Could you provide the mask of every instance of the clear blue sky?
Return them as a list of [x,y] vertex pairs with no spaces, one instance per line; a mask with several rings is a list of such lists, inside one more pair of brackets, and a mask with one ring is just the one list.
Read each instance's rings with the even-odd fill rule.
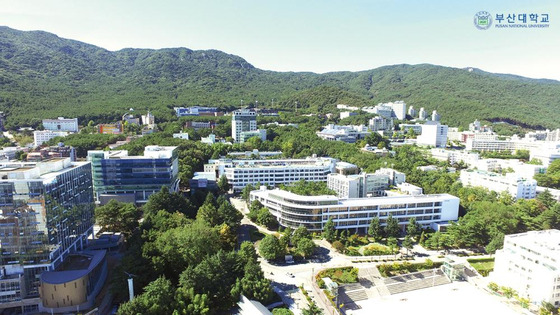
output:
[[[365,70],[385,65],[405,63],[411,64],[428,63],[457,67],[470,66],[493,72],[510,73],[536,78],[560,79],[560,0],[526,1],[432,1],[376,0],[363,1],[307,0],[224,0],[182,1],[112,0],[0,0],[0,24],[22,30],[44,30],[65,37],[93,44],[111,50],[117,50],[128,47],[141,48],[184,47],[192,49],[216,49],[241,56],[257,67],[268,70],[324,72],[346,70]],[[476,29],[473,24],[474,13],[483,10],[495,13],[549,13],[551,27],[544,29],[491,29],[484,31]]]

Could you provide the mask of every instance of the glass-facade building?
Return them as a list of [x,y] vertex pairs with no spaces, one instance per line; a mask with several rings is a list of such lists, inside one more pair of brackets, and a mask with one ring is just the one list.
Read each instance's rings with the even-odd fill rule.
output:
[[113,198],[125,202],[145,203],[151,194],[160,191],[163,186],[167,186],[170,191],[177,191],[179,182],[178,177],[178,161],[176,147],[147,146],[144,152],[144,156],[128,156],[128,151],[88,151],[88,159],[92,164],[93,183],[96,201],[103,205]]
[[91,171],[91,164],[87,162],[71,162],[70,158],[58,158],[47,161],[35,163],[4,163],[0,165],[0,291],[0,311],[11,308],[31,310],[37,305],[31,300],[38,298],[39,277],[42,272],[56,269],[70,253],[83,249],[87,242],[88,235],[93,234],[94,214],[94,204]]

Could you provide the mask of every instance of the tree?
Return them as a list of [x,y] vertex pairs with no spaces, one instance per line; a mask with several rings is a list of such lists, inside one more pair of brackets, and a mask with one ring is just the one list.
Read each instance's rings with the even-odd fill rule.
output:
[[273,291],[269,280],[265,278],[259,263],[253,261],[249,261],[249,263],[245,265],[244,271],[244,275],[240,282],[241,286],[241,291],[247,298],[265,303],[271,299],[273,295]]
[[243,216],[231,203],[221,196],[220,196],[217,201],[219,205],[218,210],[219,222],[228,225],[236,234],[241,223]]
[[502,286],[501,288],[500,288],[504,296],[508,298],[508,299],[513,297],[513,296],[517,295],[517,292],[513,289],[509,287]]
[[374,217],[371,221],[368,230],[368,235],[374,238],[374,241],[379,242],[382,238],[382,229],[380,223],[379,217]]
[[337,240],[332,243],[333,248],[339,252],[344,254],[345,248],[344,244],[340,241]]
[[274,235],[266,235],[264,239],[262,239],[259,245],[259,252],[264,259],[270,260],[274,260],[279,258],[284,255],[285,249],[281,245],[279,240]]
[[316,246],[314,242],[311,239],[307,238],[301,238],[297,243],[297,250],[304,258],[304,259],[313,254],[314,251]]
[[499,234],[493,237],[491,241],[485,248],[486,252],[490,254],[494,254],[495,252],[503,247],[504,238],[504,234],[503,233],[499,233]]
[[257,220],[256,218],[257,223],[269,229],[276,227],[277,223],[276,219],[265,206],[258,211]]
[[95,215],[97,223],[105,229],[106,231],[121,232],[128,236],[130,236],[134,230],[138,227],[141,216],[141,212],[131,203],[122,203],[112,198],[106,205],[95,208]]
[[548,189],[545,189],[542,193],[538,194],[536,198],[538,200],[549,209],[553,207],[557,202],[552,195]]
[[272,310],[272,314],[275,315],[294,315],[292,311],[286,308],[275,308]]
[[415,217],[411,217],[413,218],[410,218],[407,226],[407,235],[409,235],[411,237],[415,237],[418,235],[419,227]]
[[248,241],[245,241],[241,243],[241,244],[239,252],[238,252],[244,264],[248,264],[250,260],[251,261],[256,262],[258,261],[258,256],[254,247],[253,243],[252,243]]
[[335,231],[336,231],[334,222],[330,216],[327,222],[324,226],[323,231],[323,236],[327,241],[331,243],[334,241],[335,237]]
[[385,230],[385,234],[389,237],[398,237],[400,233],[400,229],[398,224],[398,220],[392,217],[392,214],[389,214],[389,215],[386,222]]
[[[255,187],[251,184],[247,184],[242,190],[242,199],[248,202],[250,197],[250,192],[253,190],[255,190]],[[262,205],[261,206],[262,208]]]
[[396,249],[398,248],[397,243],[397,239],[393,237],[389,237],[387,240],[387,244],[389,247],[392,255],[393,254],[394,254]]
[[314,301],[312,301],[308,304],[308,308],[302,310],[302,314],[305,315],[323,315],[323,312],[317,305]]
[[402,243],[402,245],[407,251],[407,257],[409,253],[409,252],[413,247],[413,243],[410,235],[408,234],[407,234],[404,239]]
[[144,216],[147,217],[154,215],[160,210],[164,210],[170,213],[179,212],[185,214],[189,218],[194,218],[196,215],[196,210],[190,203],[187,199],[178,192],[170,193],[167,186],[163,186],[159,192],[152,194],[149,198],[147,203],[143,206]]
[[217,184],[219,191],[220,194],[226,194],[229,190],[230,186],[228,182],[227,178],[225,174],[223,174],[219,179],[218,183]]
[[310,235],[306,227],[302,225],[300,225],[294,232],[290,239],[292,244],[297,245],[301,239],[307,238],[310,239]]
[[145,314],[149,315],[172,314],[175,307],[175,300],[174,295],[175,291],[170,281],[162,277],[160,277],[146,286],[143,293],[131,301],[126,302],[120,305],[117,314],[120,315],[130,315]]
[[196,294],[193,288],[178,287],[175,297],[177,305],[173,315],[206,315],[210,313],[210,309],[208,305],[208,296],[205,294]]

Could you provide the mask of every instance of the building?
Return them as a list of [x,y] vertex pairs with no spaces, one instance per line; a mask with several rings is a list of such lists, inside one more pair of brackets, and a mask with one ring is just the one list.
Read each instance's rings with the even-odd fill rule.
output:
[[380,103],[374,107],[363,107],[361,110],[370,113],[374,113],[385,118],[395,118],[398,120],[406,120],[406,104],[402,101],[395,101],[397,102]]
[[337,104],[337,109],[345,109],[355,111],[357,111],[359,108],[355,106],[351,106],[343,104]]
[[427,124],[422,125],[422,134],[417,137],[417,145],[423,145],[437,147],[445,147],[447,144],[447,137],[448,125],[442,125],[438,123],[430,122],[425,123]]
[[103,134],[121,134],[123,131],[123,127],[121,122],[115,122],[117,123],[105,124],[99,124],[98,127],[98,133]]
[[223,116],[223,112],[219,111],[217,107],[210,107],[194,106],[192,107],[187,107],[189,108],[181,107],[174,107],[175,112],[177,117],[190,116]]
[[432,121],[439,122],[441,119],[440,115],[438,114],[436,110],[435,109],[432,113],[431,118]]
[[35,131],[33,132],[34,138],[34,146],[36,147],[40,146],[44,143],[56,137],[64,137],[68,135],[69,133],[65,131],[58,131],[45,130],[41,131]]
[[360,139],[364,139],[370,132],[366,126],[362,125],[357,126],[353,125],[344,126],[329,124],[320,131],[316,132],[317,136],[324,140],[335,141],[342,141],[348,143],[354,143]]
[[542,163],[542,165],[548,167],[552,161],[560,159],[560,142],[549,142],[539,148],[537,148],[530,150],[530,159],[540,160]]
[[245,142],[249,139],[253,137],[257,137],[263,141],[267,140],[266,139],[267,131],[266,129],[256,129],[258,130],[250,131],[244,131],[239,134],[239,143],[243,143]]
[[340,118],[341,120],[347,118],[351,116],[355,116],[358,114],[355,112],[346,111],[344,112],[340,112]]
[[479,186],[498,193],[505,191],[509,193],[513,198],[520,199],[532,199],[536,197],[537,182],[532,179],[525,179],[514,173],[510,173],[503,176],[499,174],[490,172],[467,170],[462,170],[460,174],[460,181],[465,186]]
[[148,110],[146,115],[141,115],[142,125],[146,125],[151,126],[155,125],[155,116],[149,112]]
[[560,142],[560,128],[552,131],[549,131],[547,135],[546,141],[555,142]]
[[412,118],[414,118],[415,117],[417,113],[415,109],[414,110],[414,106],[410,106],[408,110],[408,115]]
[[416,135],[418,135],[422,134],[422,128],[423,124],[419,124],[418,123],[414,124],[399,124],[399,126],[400,130],[404,133],[406,133],[411,129],[413,130]]
[[260,151],[257,149],[253,149],[252,151],[236,152],[231,152],[227,153],[227,156],[236,159],[264,159],[276,157],[280,157],[283,153],[280,151]]
[[133,114],[126,112],[128,113],[123,114],[122,119],[122,123],[125,124],[125,123],[131,125],[140,125],[140,119],[135,117]]
[[45,130],[56,131],[79,132],[78,123],[78,118],[72,118],[72,119],[61,117],[56,118],[58,119],[42,119],[42,124]]
[[372,131],[389,130],[393,130],[394,128],[393,119],[391,118],[385,118],[381,116],[377,116],[375,117],[370,119],[369,122],[369,129]]
[[190,134],[186,133],[180,132],[182,133],[175,133],[173,134],[173,138],[176,138],[185,140],[189,140],[189,135]]
[[212,145],[215,143],[216,143],[216,138],[215,134],[209,134],[208,137],[201,137],[201,142],[204,143]]
[[419,111],[419,119],[422,120],[426,120],[427,116],[427,113],[423,107],[421,107]]
[[209,160],[208,164],[204,164],[204,172],[216,172],[216,179],[225,174],[229,183],[234,191],[241,191],[246,185],[250,184],[255,185],[259,183],[263,185],[275,186],[281,184],[289,184],[300,180],[315,181],[327,181],[327,175],[335,171],[336,160],[331,158],[325,158],[309,157],[305,159],[281,159],[259,160],[237,160],[227,159]]
[[287,227],[296,228],[302,225],[311,231],[322,231],[327,220],[331,217],[337,229],[352,229],[359,231],[366,232],[373,218],[378,217],[382,225],[386,225],[386,221],[389,215],[398,220],[400,226],[403,230],[413,216],[422,226],[428,226],[435,222],[458,220],[459,198],[448,194],[430,195],[343,199],[331,195],[313,196],[303,196],[279,189],[267,190],[265,186],[260,189],[250,192],[250,201],[258,200],[276,217],[280,225]]
[[338,197],[342,199],[371,197],[376,196],[383,196],[385,190],[389,188],[389,176],[385,174],[365,174],[367,173],[347,175],[332,173],[327,176],[327,187],[336,192]]
[[240,142],[242,132],[251,131],[257,131],[257,123],[256,118],[257,116],[255,111],[251,109],[241,109],[233,112],[232,119],[232,136],[235,142]]
[[405,182],[406,180],[406,175],[402,172],[400,172],[390,168],[383,168],[376,170],[374,174],[388,175],[389,179],[389,184],[393,186],[397,186],[397,185]]
[[207,190],[214,191],[218,190],[217,180],[215,172],[195,172],[192,179],[189,180],[189,185],[192,194],[199,190]]
[[453,150],[447,150],[439,148],[434,148],[430,150],[430,151],[433,158],[443,161],[448,161],[451,165],[456,164],[460,162],[464,163],[469,166],[475,165],[479,162],[480,158],[479,154],[473,152]]
[[151,194],[158,192],[164,185],[172,192],[178,191],[179,182],[178,175],[178,160],[176,147],[145,146],[144,156],[128,156],[128,151],[88,151],[88,159],[92,164],[93,181],[95,200],[102,205],[113,199],[125,202],[145,203]]
[[550,303],[556,307],[560,307],[560,230],[545,230],[543,231],[532,231],[524,233],[508,235],[504,237],[503,249],[497,251],[495,255],[494,271],[490,275],[491,280],[501,286],[510,287],[516,291],[520,297],[528,298],[534,304],[539,305],[543,301]]
[[53,271],[64,263],[69,254],[83,249],[88,244],[88,236],[93,236],[94,212],[94,204],[92,184],[91,166],[90,162],[71,162],[69,158],[60,158],[38,163],[10,162],[0,164],[0,239],[2,255],[0,255],[0,313],[36,312],[40,306],[39,292],[40,274],[47,271]]
[[73,312],[78,309],[83,310],[89,309],[93,307],[95,302],[95,298],[102,288],[105,282],[107,275],[107,262],[105,249],[96,251],[85,251],[69,255],[65,260],[63,264],[53,271],[46,271],[40,274],[41,287],[40,285],[41,312],[55,313],[61,313]]
[[192,121],[187,121],[185,124],[185,128],[193,128],[194,130],[198,130],[206,128],[209,128],[213,129],[215,128],[217,124],[214,122],[210,121],[206,122]]

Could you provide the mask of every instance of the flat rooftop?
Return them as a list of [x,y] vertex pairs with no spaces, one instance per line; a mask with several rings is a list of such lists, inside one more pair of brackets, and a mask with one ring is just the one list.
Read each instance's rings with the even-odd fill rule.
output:
[[503,299],[492,295],[466,282],[454,282],[450,284],[392,295],[357,302],[358,309],[345,311],[348,315],[397,314],[434,315],[445,314],[461,315],[484,314],[516,315],[521,314],[521,308],[517,308],[503,302]]
[[560,254],[560,230],[552,229],[548,230],[536,231],[531,231],[523,233],[508,235],[506,235],[506,240],[510,240],[518,245],[522,245],[528,248],[535,248],[535,246],[547,248],[549,250],[554,251]]

